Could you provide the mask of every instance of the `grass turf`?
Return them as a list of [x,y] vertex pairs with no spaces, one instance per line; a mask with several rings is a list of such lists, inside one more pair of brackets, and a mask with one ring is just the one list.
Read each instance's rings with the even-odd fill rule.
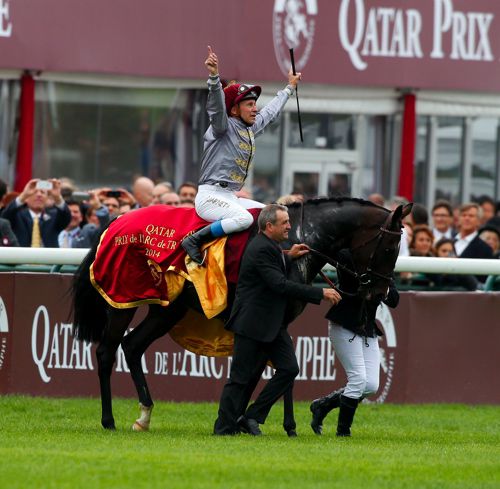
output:
[[496,488],[500,488],[500,407],[451,405],[362,405],[358,410],[350,440],[335,438],[336,412],[326,419],[324,436],[315,436],[308,425],[310,419],[307,403],[295,403],[299,437],[289,440],[281,427],[282,405],[276,405],[263,429],[265,436],[255,438],[245,435],[230,437],[213,437],[211,431],[217,408],[216,404],[157,403],[154,410],[151,431],[147,433],[135,433],[129,428],[138,414],[137,401],[114,399],[114,409],[117,431],[108,432],[100,428],[100,402],[96,399],[54,399],[8,396],[0,398],[0,488],[135,488],[268,488],[312,487],[317,488]]

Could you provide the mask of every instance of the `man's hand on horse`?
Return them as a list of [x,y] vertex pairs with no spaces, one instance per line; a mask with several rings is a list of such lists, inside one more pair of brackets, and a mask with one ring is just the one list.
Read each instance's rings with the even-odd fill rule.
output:
[[328,301],[332,303],[333,305],[337,305],[342,299],[342,298],[338,292],[334,289],[330,288],[324,288],[323,291],[323,298]]
[[210,75],[215,76],[213,75],[218,75],[218,60],[217,56],[213,51],[211,47],[212,46],[208,46],[208,56],[206,60],[205,61],[205,66],[206,66],[208,70]]
[[305,254],[309,253],[310,249],[309,248],[306,244],[294,244],[291,248],[290,250],[284,250],[284,253],[288,255],[291,259],[296,259],[304,255]]

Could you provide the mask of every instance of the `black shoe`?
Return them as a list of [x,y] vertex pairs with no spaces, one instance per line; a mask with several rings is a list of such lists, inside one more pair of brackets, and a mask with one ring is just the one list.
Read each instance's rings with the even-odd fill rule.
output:
[[241,432],[249,434],[253,436],[258,436],[263,435],[259,427],[259,423],[255,420],[250,418],[246,418],[245,416],[241,416],[237,422]]
[[212,234],[210,225],[209,224],[195,233],[187,237],[182,240],[181,245],[192,260],[199,265],[203,265],[206,257],[206,251],[202,254],[200,250],[201,246],[206,243],[216,238]]
[[288,437],[293,438],[293,437],[297,437],[298,436],[296,430],[294,429],[289,429],[291,430],[287,430],[287,433]]

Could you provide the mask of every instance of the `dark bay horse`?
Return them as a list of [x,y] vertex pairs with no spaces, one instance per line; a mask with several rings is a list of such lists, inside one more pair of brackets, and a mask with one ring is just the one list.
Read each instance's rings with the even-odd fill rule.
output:
[[[411,210],[411,204],[400,206],[392,211],[360,199],[341,198],[337,199],[315,199],[302,204],[293,204],[288,207],[292,229],[289,233],[289,244],[304,243],[310,247],[310,252],[294,262],[290,279],[310,284],[326,263],[336,266],[335,253],[344,248],[350,249],[356,268],[348,271],[359,279],[360,285],[358,292],[365,300],[377,299],[385,294],[397,259],[401,236],[402,220]],[[90,277],[90,267],[96,258],[97,244],[87,255],[75,276],[73,289],[74,333],[79,340],[98,342],[96,351],[102,408],[101,425],[107,429],[115,429],[115,422],[112,412],[111,375],[117,349],[121,344],[140,401],[141,415],[134,425],[135,430],[148,430],[153,403],[141,365],[141,357],[152,342],[169,332],[191,309],[200,310],[200,305],[190,286],[185,286],[178,298],[166,307],[150,303],[145,319],[128,334],[126,333],[136,311],[136,307],[111,307],[93,286]],[[303,311],[305,304],[294,300],[289,305],[285,321],[290,322]],[[106,232],[113,233],[113,222]]]

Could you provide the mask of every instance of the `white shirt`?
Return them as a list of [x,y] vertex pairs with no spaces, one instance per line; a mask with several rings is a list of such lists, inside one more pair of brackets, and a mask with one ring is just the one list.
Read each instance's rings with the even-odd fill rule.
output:
[[443,233],[435,228],[434,227],[432,231],[434,236],[434,244],[442,238],[453,239],[452,230],[451,226]]
[[462,238],[460,234],[458,235],[456,240],[454,244],[457,256],[459,257],[470,243],[477,235],[477,231],[476,231]]

